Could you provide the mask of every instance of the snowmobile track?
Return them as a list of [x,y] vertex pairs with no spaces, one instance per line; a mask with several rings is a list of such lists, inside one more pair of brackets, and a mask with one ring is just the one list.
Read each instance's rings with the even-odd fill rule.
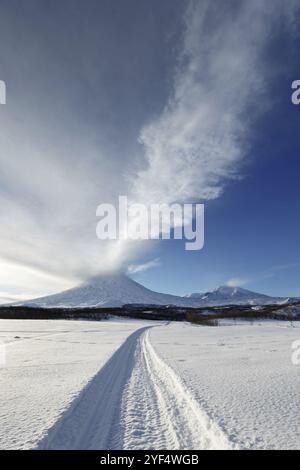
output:
[[223,431],[203,412],[185,385],[170,366],[165,363],[155,350],[150,341],[151,327],[143,327],[131,334],[73,402],[69,408],[53,426],[39,444],[38,449],[184,449],[230,449],[231,445]]

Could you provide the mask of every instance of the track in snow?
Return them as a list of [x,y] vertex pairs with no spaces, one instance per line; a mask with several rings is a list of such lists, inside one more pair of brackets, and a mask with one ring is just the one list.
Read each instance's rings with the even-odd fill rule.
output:
[[150,342],[149,335],[149,327],[144,327],[131,334],[76,399],[39,444],[38,449],[226,449],[231,448],[230,442],[220,428],[207,417],[175,372],[158,356]]

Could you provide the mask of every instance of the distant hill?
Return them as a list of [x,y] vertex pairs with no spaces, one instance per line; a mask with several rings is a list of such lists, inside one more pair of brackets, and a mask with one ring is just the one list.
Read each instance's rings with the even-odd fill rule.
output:
[[184,307],[200,307],[235,304],[238,305],[265,305],[277,303],[287,303],[290,299],[286,298],[272,297],[237,287],[222,286],[214,290],[204,294],[200,293],[194,293],[182,297],[178,296],[155,292],[145,287],[122,273],[116,273],[99,275],[78,286],[60,293],[39,298],[28,301],[21,304],[42,307],[119,307],[125,304],[156,305],[174,305]]

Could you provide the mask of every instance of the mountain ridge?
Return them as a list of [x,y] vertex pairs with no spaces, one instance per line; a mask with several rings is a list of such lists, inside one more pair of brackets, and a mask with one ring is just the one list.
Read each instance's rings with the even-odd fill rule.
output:
[[288,303],[290,298],[273,297],[251,291],[238,287],[221,286],[213,290],[203,294],[199,293],[193,293],[186,296],[179,296],[157,292],[151,290],[134,280],[124,274],[119,272],[110,274],[101,274],[92,278],[77,286],[62,292],[19,303],[20,305],[48,307],[120,307],[125,304],[162,305],[174,305],[180,307],[203,307],[234,304],[239,305],[265,305],[275,303]]

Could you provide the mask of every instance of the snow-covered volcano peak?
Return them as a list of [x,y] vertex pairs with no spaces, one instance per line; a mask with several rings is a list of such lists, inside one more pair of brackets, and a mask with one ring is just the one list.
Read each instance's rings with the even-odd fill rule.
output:
[[251,293],[251,291],[242,288],[237,286],[235,286],[221,285],[213,290],[212,292],[217,293],[220,295],[231,295],[231,296],[239,294]]
[[183,305],[184,299],[176,296],[155,292],[143,286],[132,279],[122,272],[117,272],[105,273],[94,276],[80,285],[61,293],[52,295],[29,301],[27,305],[41,306],[46,307],[119,307],[125,304],[147,304],[166,305],[170,304]]
[[126,304],[161,305],[174,305],[184,307],[199,307],[223,305],[236,304],[261,305],[282,302],[284,299],[270,297],[266,295],[255,293],[239,287],[221,286],[214,290],[204,294],[196,293],[183,297],[155,292],[147,288],[130,278],[122,272],[118,271],[117,272],[103,273],[95,276],[78,286],[60,293],[28,301],[25,305],[48,307],[120,307]]
[[[240,304],[248,305],[246,304],[255,305],[261,305],[273,303],[277,303],[280,299],[275,297],[270,297],[266,295],[250,291],[241,287],[235,286],[222,285],[210,291],[209,291],[202,295],[201,300],[207,305],[217,305]],[[192,296],[196,297],[197,293]]]
[[81,286],[88,286],[96,288],[99,287],[103,286],[103,284],[107,284],[106,285],[118,283],[119,284],[125,284],[129,281],[135,282],[131,279],[121,271],[108,271],[110,272],[106,272],[100,273],[89,278],[81,284],[83,285]]

